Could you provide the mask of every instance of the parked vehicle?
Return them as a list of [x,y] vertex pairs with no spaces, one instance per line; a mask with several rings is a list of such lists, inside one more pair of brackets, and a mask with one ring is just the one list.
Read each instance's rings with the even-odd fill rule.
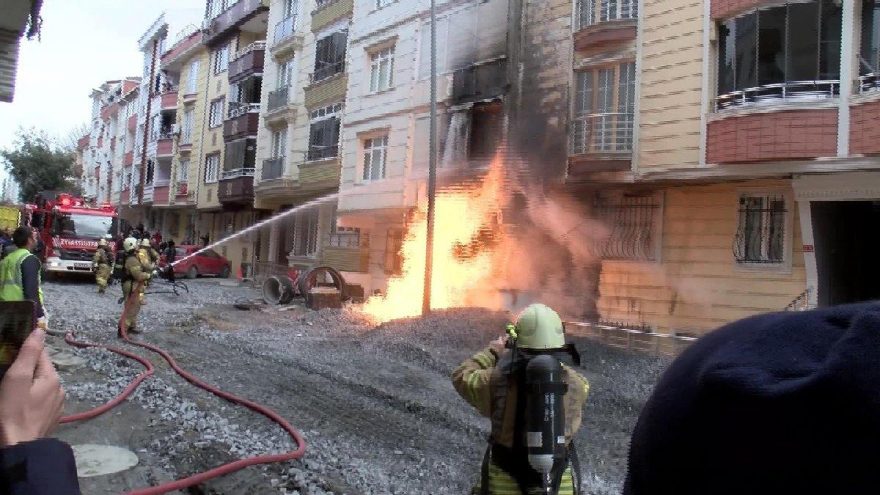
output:
[[[223,278],[228,278],[231,272],[231,265],[228,259],[222,256],[213,250],[209,250],[203,251],[196,255],[188,258],[187,257],[198,251],[202,247],[193,245],[181,245],[176,247],[176,258],[178,262],[174,266],[174,272],[176,276],[185,276],[191,280],[199,276],[215,276]],[[167,264],[166,257],[163,253],[160,258],[159,267],[164,268]]]

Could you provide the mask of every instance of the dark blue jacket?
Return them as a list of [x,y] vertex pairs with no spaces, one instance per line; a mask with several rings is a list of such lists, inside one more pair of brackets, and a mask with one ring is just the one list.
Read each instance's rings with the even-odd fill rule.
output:
[[56,439],[47,438],[0,449],[0,494],[7,495],[80,495],[74,456],[70,446]]

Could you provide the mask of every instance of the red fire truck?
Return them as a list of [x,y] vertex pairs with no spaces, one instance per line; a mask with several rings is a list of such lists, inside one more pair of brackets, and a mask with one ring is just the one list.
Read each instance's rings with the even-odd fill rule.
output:
[[48,276],[62,273],[91,273],[93,256],[100,238],[111,239],[120,229],[117,210],[108,204],[97,207],[86,205],[83,199],[66,193],[44,192],[37,195],[35,203],[25,205],[22,210],[22,222],[30,225],[38,231],[41,247],[40,255]]

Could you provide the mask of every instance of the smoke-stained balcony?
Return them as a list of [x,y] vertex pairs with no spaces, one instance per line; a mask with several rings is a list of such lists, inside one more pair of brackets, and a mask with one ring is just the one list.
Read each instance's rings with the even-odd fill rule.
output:
[[265,50],[266,46],[265,41],[258,41],[251,44],[239,51],[234,59],[229,63],[228,70],[228,78],[230,83],[236,83],[254,75],[262,75],[264,67]]
[[253,177],[255,173],[256,153],[256,138],[234,140],[226,144],[224,166],[221,176],[218,191],[218,199],[225,208],[233,209],[251,206],[254,200],[253,183]]
[[224,39],[255,17],[263,13],[268,12],[269,8],[270,0],[239,0],[215,17],[206,19],[203,26],[206,34],[205,41],[210,47]]
[[227,119],[224,123],[224,140],[228,142],[250,136],[257,136],[259,125],[260,103],[255,103],[247,104],[231,103]]

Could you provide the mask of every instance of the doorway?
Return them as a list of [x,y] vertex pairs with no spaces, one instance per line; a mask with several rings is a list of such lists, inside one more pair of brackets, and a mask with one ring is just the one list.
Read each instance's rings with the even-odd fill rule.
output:
[[880,245],[880,201],[834,201],[830,202],[811,202],[811,208],[818,279],[818,306],[827,306],[880,299],[880,257],[877,250]]

